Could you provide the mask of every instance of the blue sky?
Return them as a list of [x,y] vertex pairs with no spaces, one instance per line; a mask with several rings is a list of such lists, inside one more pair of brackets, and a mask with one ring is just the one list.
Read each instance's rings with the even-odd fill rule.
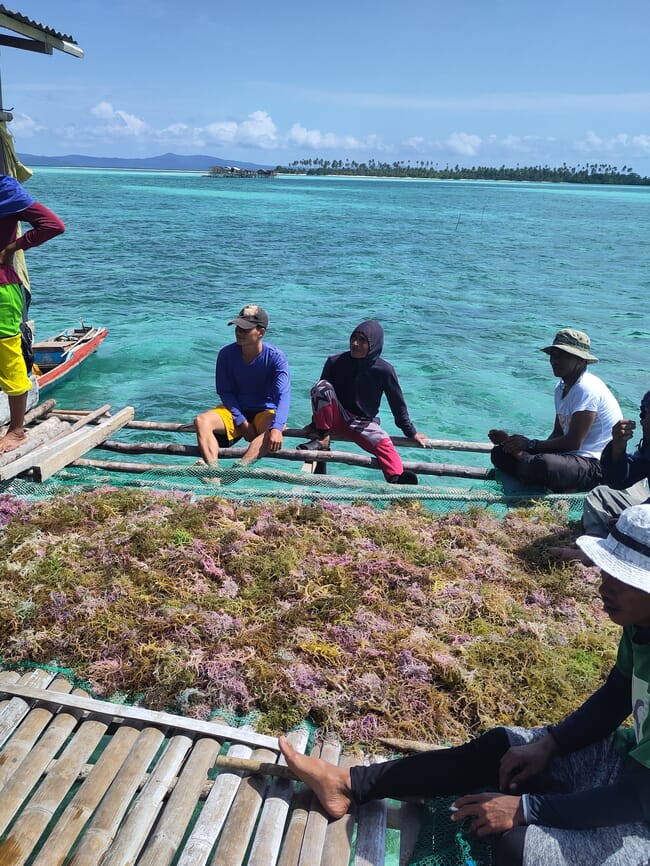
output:
[[86,53],[82,60],[59,53],[47,57],[2,46],[0,60],[4,106],[14,108],[13,132],[18,151],[49,155],[76,154],[143,157],[165,153],[202,154],[272,165],[310,158],[403,161],[466,165],[606,163],[650,174],[650,2],[646,0],[548,0],[544,3],[513,0],[349,0],[222,3],[217,0],[100,0],[9,0],[7,7],[73,36]]

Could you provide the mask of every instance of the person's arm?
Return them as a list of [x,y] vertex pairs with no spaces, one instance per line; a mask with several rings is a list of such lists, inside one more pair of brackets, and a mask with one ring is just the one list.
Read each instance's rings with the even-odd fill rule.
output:
[[610,672],[604,684],[598,689],[576,710],[558,724],[549,728],[550,734],[558,745],[559,754],[567,754],[599,740],[613,732],[627,718],[631,711],[631,679],[615,665]]
[[239,405],[238,399],[233,387],[233,378],[229,359],[226,351],[229,347],[225,347],[219,353],[217,357],[215,376],[215,380],[216,390],[222,403],[230,410],[236,427],[239,427],[247,421]]
[[13,242],[14,250],[25,250],[40,245],[64,232],[65,226],[61,219],[53,212],[39,202],[35,202],[30,206],[18,214],[20,221],[29,223],[32,227]]
[[563,433],[557,418],[552,434],[547,440],[531,440],[535,444],[529,449],[534,453],[549,453],[575,451],[580,449],[592,426],[597,415],[595,411],[585,411],[575,412],[572,416],[567,432]]
[[274,419],[270,427],[271,430],[284,430],[288,417],[290,405],[290,375],[288,363],[286,357],[281,353],[277,353],[274,358],[274,400],[276,404],[276,410]]
[[603,478],[603,483],[615,489],[624,489],[631,486],[641,480],[650,478],[650,448],[638,450],[632,455],[626,453],[626,442],[631,438],[632,432],[622,434],[620,425],[631,423],[625,420],[616,423],[612,431],[613,438],[603,451],[600,459]]
[[[414,440],[417,433],[417,429],[410,419],[405,399],[395,371],[391,366],[387,374],[384,389],[396,426],[403,431],[404,435]],[[424,438],[423,434],[420,435]]]
[[614,784],[569,794],[523,794],[522,805],[524,823],[563,828],[582,829],[611,826],[649,820],[647,790],[650,786],[650,770],[639,765],[643,778],[639,779],[627,777]]

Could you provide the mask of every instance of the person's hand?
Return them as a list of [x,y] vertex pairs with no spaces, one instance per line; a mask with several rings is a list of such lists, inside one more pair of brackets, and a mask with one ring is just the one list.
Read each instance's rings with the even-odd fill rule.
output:
[[523,810],[520,797],[494,793],[483,793],[464,796],[456,800],[453,805],[456,809],[451,816],[453,821],[460,821],[464,819],[470,819],[469,830],[480,837],[493,834],[501,834],[524,822]]
[[423,448],[427,448],[428,437],[424,433],[416,432],[409,438]]
[[268,431],[268,445],[269,451],[273,452],[278,451],[282,448],[283,442],[283,435],[281,430],[273,428]]
[[506,439],[502,444],[503,451],[508,454],[516,455],[522,452],[527,452],[531,441],[528,437],[519,434],[513,434]]
[[0,252],[0,265],[4,265],[9,257],[10,255],[5,247]]
[[499,429],[492,429],[488,431],[488,437],[494,445],[500,445],[508,439],[508,434],[505,430]]
[[612,427],[612,451],[614,456],[618,456],[625,452],[627,442],[633,437],[636,426],[636,422],[631,419],[621,419]]
[[500,762],[499,779],[500,789],[505,792],[514,793],[520,791],[524,782],[537,775],[543,771],[558,750],[556,742],[551,735],[547,734],[541,739],[535,742],[512,747],[505,753]]

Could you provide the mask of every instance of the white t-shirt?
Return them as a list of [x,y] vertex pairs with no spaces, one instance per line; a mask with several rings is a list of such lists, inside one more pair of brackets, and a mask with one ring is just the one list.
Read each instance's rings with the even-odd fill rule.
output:
[[562,396],[564,385],[560,381],[555,389],[555,410],[564,435],[568,431],[573,413],[584,411],[596,412],[596,417],[580,449],[566,452],[572,454],[599,459],[604,448],[611,439],[612,428],[615,423],[622,419],[622,413],[617,400],[602,380],[586,370],[570,389],[566,397]]

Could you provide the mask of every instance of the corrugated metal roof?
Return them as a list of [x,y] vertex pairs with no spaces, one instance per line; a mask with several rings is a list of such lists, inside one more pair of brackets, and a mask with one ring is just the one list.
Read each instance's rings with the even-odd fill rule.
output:
[[0,12],[15,20],[17,23],[27,25],[36,29],[45,34],[55,38],[75,45],[79,43],[70,35],[59,32],[48,26],[40,23],[21,14],[8,9],[2,4],[0,4]]

